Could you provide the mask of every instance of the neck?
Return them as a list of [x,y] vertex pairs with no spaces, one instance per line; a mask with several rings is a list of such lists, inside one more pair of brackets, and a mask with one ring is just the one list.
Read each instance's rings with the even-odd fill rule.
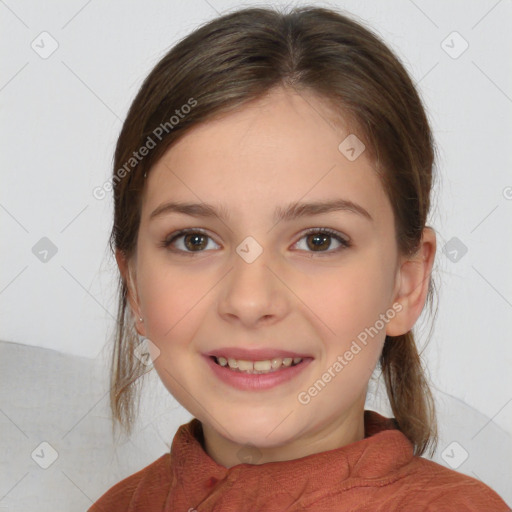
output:
[[309,455],[339,448],[346,445],[363,439],[365,435],[364,420],[364,403],[356,408],[350,410],[333,420],[329,419],[325,424],[315,426],[314,430],[298,436],[288,442],[276,446],[264,447],[253,445],[245,445],[237,443],[221,435],[208,424],[203,423],[203,447],[208,455],[218,464],[228,468],[243,463],[260,464],[298,459]]

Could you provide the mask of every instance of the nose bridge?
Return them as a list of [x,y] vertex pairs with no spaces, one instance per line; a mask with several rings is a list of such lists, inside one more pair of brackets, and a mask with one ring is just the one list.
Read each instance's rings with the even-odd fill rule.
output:
[[236,248],[232,256],[233,267],[225,284],[221,301],[219,306],[221,314],[238,317],[240,321],[248,324],[253,323],[264,317],[279,317],[284,313],[286,305],[285,295],[283,286],[270,269],[274,266],[271,260],[271,252],[265,249],[252,237],[246,237]]

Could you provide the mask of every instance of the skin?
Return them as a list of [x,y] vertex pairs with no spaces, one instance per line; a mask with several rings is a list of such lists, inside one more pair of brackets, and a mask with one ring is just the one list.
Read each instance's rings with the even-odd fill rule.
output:
[[[238,451],[250,444],[256,463],[290,460],[350,444],[364,438],[364,403],[369,380],[380,355],[386,334],[395,336],[409,331],[423,310],[436,248],[435,231],[426,227],[418,253],[407,258],[398,253],[392,207],[365,151],[352,162],[337,148],[350,132],[341,123],[332,124],[328,108],[315,94],[278,88],[257,102],[193,129],[177,142],[150,170],[144,192],[136,258],[127,262],[119,251],[116,256],[122,276],[129,281],[129,299],[139,333],[150,339],[161,351],[153,363],[164,385],[183,406],[202,422],[206,452],[218,463],[228,468],[241,463]],[[200,354],[222,346],[271,347],[309,354],[315,359],[295,378],[270,390],[240,391],[217,380]],[[402,308],[306,406],[298,402],[298,393],[308,390],[337,359],[347,351],[360,332],[373,325],[394,303]],[[276,223],[272,219],[274,208],[299,200],[308,202],[338,198],[349,199],[369,211],[372,220],[348,210]],[[152,210],[168,200],[226,204],[230,219],[198,218],[174,213],[148,220]],[[318,250],[304,230],[328,227],[350,240],[353,246],[337,250],[341,244],[332,237]],[[180,228],[204,228],[209,237],[199,241],[200,249],[194,251],[194,241],[182,236],[166,249],[159,244]],[[264,252],[249,265],[235,250],[248,235],[256,239]]]

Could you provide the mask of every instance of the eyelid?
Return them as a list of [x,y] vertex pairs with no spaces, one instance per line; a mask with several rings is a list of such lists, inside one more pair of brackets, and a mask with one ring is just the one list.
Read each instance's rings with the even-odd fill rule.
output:
[[318,257],[326,257],[338,254],[344,250],[349,248],[353,246],[351,239],[347,236],[337,230],[331,228],[325,227],[316,227],[314,228],[309,228],[302,232],[301,233],[299,239],[293,244],[295,245],[306,236],[310,234],[319,233],[327,234],[332,238],[336,239],[340,243],[340,247],[335,249],[331,249],[326,251],[305,251],[310,254],[312,258],[314,254]]
[[[177,239],[188,234],[195,233],[202,234],[215,241],[214,237],[210,235],[208,231],[207,231],[202,228],[182,228],[184,229],[179,229],[173,232],[167,236],[163,239],[160,245],[166,248]],[[189,251],[188,254],[193,254],[193,252]],[[185,252],[183,251],[176,251],[179,252]],[[204,251],[197,251],[200,252],[206,252]]]
[[[351,247],[352,243],[350,238],[337,230],[326,227],[314,227],[303,230],[297,240],[293,245],[295,245],[307,235],[315,233],[323,233],[328,235],[337,240],[342,246],[334,250],[322,251],[305,251],[313,254],[318,254],[318,256],[335,254],[344,249]],[[209,238],[219,245],[215,240],[213,236],[210,235],[208,231],[202,228],[184,228],[175,231],[168,236],[159,244],[160,246],[176,253],[190,255],[199,254],[206,251],[185,251],[177,249],[169,249],[169,248],[173,242],[181,237],[191,233],[197,233],[202,234]]]
[[334,237],[337,237],[341,239],[346,243],[351,243],[350,238],[339,231],[331,228],[325,227],[319,227],[317,228],[309,228],[302,232],[299,240],[306,235],[309,234],[321,232],[326,233]]

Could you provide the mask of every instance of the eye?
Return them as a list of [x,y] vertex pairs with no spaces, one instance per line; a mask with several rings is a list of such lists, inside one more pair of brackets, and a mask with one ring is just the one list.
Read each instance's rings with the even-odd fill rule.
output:
[[[299,241],[295,245],[299,244],[302,239],[306,239],[307,252],[328,253],[328,254],[337,253],[344,249],[351,247],[351,243],[338,232],[329,228],[311,228],[305,232]],[[161,247],[168,248],[179,240],[183,238],[181,247],[169,249],[177,253],[186,253],[203,252],[208,246],[208,239],[212,240],[210,236],[204,231],[198,228],[187,228],[174,233],[165,239],[160,244]],[[339,248],[332,250],[322,250],[330,247],[333,238],[339,243]],[[308,252],[309,248],[315,249]]]
[[162,241],[160,245],[165,248],[167,248],[173,244],[179,239],[183,238],[183,244],[180,244],[186,248],[184,249],[180,248],[176,249],[169,249],[175,252],[190,252],[204,252],[203,249],[208,246],[205,240],[212,238],[202,230],[197,228],[186,228],[188,229],[183,229],[171,235]]
[[[318,252],[323,253],[327,252],[328,254],[337,253],[351,246],[351,243],[336,231],[328,228],[312,228],[306,231],[306,232],[300,240],[304,238],[306,239],[306,246],[309,248],[314,248],[314,250],[309,252]],[[339,243],[339,247],[336,249],[328,251],[322,249],[331,247],[331,238],[334,238]]]

